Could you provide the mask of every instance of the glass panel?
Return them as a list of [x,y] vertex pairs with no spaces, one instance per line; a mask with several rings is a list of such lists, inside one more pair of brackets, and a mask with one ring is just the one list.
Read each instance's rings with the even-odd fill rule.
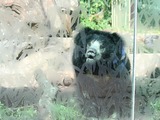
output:
[[54,0],[56,1],[48,0],[1,0],[0,3],[0,68],[0,100],[2,104],[0,104],[0,119],[7,120],[70,120],[74,119],[75,120],[82,116],[78,110],[75,110],[76,104],[74,99],[75,83],[73,79],[74,77],[73,66],[71,60],[73,48],[72,31],[76,29],[76,27],[79,23],[79,15],[80,11],[79,4],[77,0]]
[[160,74],[159,69],[160,71],[160,58],[159,54],[160,48],[159,49],[160,43],[160,32],[159,34],[160,26],[160,19],[159,14],[160,16],[160,11],[159,7],[160,5],[160,1],[158,0],[139,0],[138,5],[138,34],[137,43],[138,41],[137,48],[137,56],[136,61],[137,59],[136,72],[136,110],[135,115],[137,120],[142,119],[154,120],[158,120],[160,117],[160,88],[160,77],[159,79]]
[[[92,120],[112,120],[114,119],[127,120],[131,119],[131,101],[132,87],[131,83],[133,51],[134,0],[44,0],[9,0],[0,1],[0,93],[0,110],[1,112],[0,119],[31,120]],[[159,0],[138,0],[138,23],[137,46],[136,69],[136,89],[135,116],[136,120],[147,119],[152,120],[159,120],[160,116],[160,87],[159,83],[160,67],[160,58],[159,53],[160,37],[159,33],[160,25],[159,8],[160,4]]]
[[131,118],[131,81],[131,64],[132,55],[128,55],[132,52],[133,34],[133,30],[130,21],[131,3],[126,0],[117,1],[87,0],[81,0],[80,3],[83,11],[80,20],[83,25],[91,28],[80,29],[80,32],[76,36],[74,40],[75,44],[75,47],[73,51],[73,63],[76,74],[77,87],[78,95],[78,101],[80,112],[88,119],[98,119],[102,120],[111,119],[118,119],[127,120]]

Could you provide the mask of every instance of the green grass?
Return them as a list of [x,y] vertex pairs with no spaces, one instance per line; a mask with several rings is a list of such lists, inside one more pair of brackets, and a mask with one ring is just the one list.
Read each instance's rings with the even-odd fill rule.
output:
[[153,116],[154,114],[153,119],[154,120],[160,120],[160,100],[157,100],[153,103],[151,103],[151,106],[154,112]]
[[52,117],[56,118],[56,120],[75,120],[79,119],[83,120],[85,117],[77,110],[73,107],[67,107],[62,104],[53,104],[53,106],[51,106],[55,109],[52,109]]
[[[0,104],[0,120],[37,120],[38,116],[37,116],[38,111],[32,106],[23,107],[13,108],[9,108],[5,106],[1,103]],[[75,120],[80,119],[82,120],[86,118],[77,110],[73,107],[69,107],[62,104],[53,104],[50,106],[51,110],[51,120],[53,119],[56,120]]]
[[31,106],[27,107],[13,108],[9,108],[5,106],[1,103],[0,104],[0,120],[35,120],[36,114],[37,116],[37,111]]

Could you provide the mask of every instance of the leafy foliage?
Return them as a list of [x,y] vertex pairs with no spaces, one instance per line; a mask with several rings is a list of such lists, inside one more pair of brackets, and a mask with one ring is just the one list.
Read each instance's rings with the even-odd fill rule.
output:
[[141,24],[144,26],[152,28],[159,28],[160,24],[159,21],[160,21],[159,17],[160,7],[159,9],[160,3],[160,1],[158,0],[139,0],[138,6],[138,10],[140,23]]
[[106,28],[106,27],[110,27],[111,23],[111,0],[106,1],[104,0],[80,0],[80,1],[82,8],[83,12],[82,10],[81,21],[81,23],[85,26],[91,27],[93,29],[101,29],[99,30]]

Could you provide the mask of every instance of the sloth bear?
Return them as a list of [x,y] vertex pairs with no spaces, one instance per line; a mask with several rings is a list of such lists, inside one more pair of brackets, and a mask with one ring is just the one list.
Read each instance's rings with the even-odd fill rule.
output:
[[77,89],[80,96],[81,102],[82,111],[85,115],[98,117],[101,116],[109,116],[114,114],[112,113],[117,113],[116,117],[125,116],[129,110],[128,110],[130,102],[130,96],[131,91],[130,86],[131,86],[130,75],[130,62],[125,51],[124,46],[124,41],[117,33],[113,33],[96,30],[86,27],[81,30],[74,38],[75,47],[73,52],[72,61],[75,70],[77,82]]

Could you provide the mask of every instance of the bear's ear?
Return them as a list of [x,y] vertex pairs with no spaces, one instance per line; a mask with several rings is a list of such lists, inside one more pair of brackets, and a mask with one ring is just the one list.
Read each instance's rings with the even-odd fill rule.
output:
[[86,38],[90,33],[90,32],[94,30],[90,29],[92,28],[86,27],[82,29],[81,29],[75,37],[74,39],[74,43],[78,45],[86,44],[84,43],[86,39]]
[[86,34],[88,34],[92,31],[93,31],[91,28],[87,27],[85,27],[84,30]]
[[120,35],[116,33],[112,33],[113,40],[115,44],[118,44],[116,43],[120,41],[123,42],[123,41]]

